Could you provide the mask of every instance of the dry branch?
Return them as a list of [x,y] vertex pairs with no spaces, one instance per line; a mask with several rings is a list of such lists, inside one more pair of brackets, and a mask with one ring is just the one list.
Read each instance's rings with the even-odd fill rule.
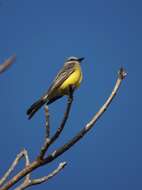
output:
[[[18,154],[17,155],[15,159],[8,170],[0,180],[0,186],[3,185],[3,184],[14,170],[17,165],[22,158],[25,157],[25,166],[28,166],[29,165],[29,161],[28,154],[25,148],[24,150],[23,150]],[[26,178],[29,178],[29,174],[27,174]]]
[[1,64],[0,65],[0,74],[7,70],[14,62],[16,58],[16,54],[13,54],[12,56],[7,59]]
[[55,141],[60,135],[63,130],[67,120],[69,116],[70,111],[73,100],[73,91],[70,91],[70,93],[68,97],[67,107],[65,112],[64,115],[63,119],[59,127],[56,132],[51,139],[49,143],[49,145],[53,144],[54,141],[55,143]]
[[[63,120],[62,120],[60,125],[53,136],[50,138],[46,138],[43,146],[41,149],[40,154],[37,159],[43,159],[47,150],[51,144],[53,144],[60,135],[64,128],[66,123],[69,116],[70,110],[71,110],[71,106],[73,101],[73,92],[71,89],[68,97],[68,98],[66,110],[64,114]],[[49,116],[49,114],[47,118],[46,116],[46,122],[48,123]],[[46,109],[45,111],[47,111]]]
[[22,184],[17,188],[14,190],[23,190],[31,186],[36,185],[47,182],[47,181],[56,175],[62,170],[64,169],[64,167],[68,164],[65,162],[63,162],[59,164],[58,167],[49,174],[48,175],[37,179],[29,180]]
[[[38,168],[44,165],[49,163],[54,160],[59,156],[69,149],[83,137],[94,125],[97,121],[103,114],[107,109],[112,101],[116,95],[123,79],[125,78],[126,74],[126,73],[123,68],[121,68],[118,73],[118,77],[114,87],[110,95],[104,104],[100,109],[86,125],[85,127],[81,129],[79,133],[78,133],[70,140],[62,146],[60,147],[52,153],[45,158],[41,159],[38,159],[34,161],[27,166],[11,179],[3,186],[0,190],[7,190],[15,184],[21,179],[25,176],[33,171]],[[66,117],[65,121],[65,123],[67,119]],[[68,115],[67,116],[68,118]],[[58,135],[57,136],[58,138]],[[56,141],[56,138],[55,139]]]

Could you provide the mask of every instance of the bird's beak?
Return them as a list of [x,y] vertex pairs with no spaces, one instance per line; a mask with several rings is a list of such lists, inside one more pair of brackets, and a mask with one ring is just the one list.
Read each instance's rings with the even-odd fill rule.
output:
[[82,58],[78,58],[78,61],[81,62],[85,59],[83,56]]

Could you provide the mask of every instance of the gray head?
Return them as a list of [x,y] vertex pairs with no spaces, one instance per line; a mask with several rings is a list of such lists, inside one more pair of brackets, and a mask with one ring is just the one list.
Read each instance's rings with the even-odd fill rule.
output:
[[68,58],[67,61],[67,62],[74,61],[78,61],[79,63],[83,61],[85,58],[83,57],[79,58],[72,56]]

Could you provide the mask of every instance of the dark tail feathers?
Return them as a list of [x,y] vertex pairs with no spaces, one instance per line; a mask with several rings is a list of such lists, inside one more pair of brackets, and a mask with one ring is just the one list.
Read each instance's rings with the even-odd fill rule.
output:
[[42,99],[41,97],[41,99],[37,101],[33,104],[31,106],[27,111],[28,118],[31,119],[36,112],[45,104],[47,100],[46,99]]

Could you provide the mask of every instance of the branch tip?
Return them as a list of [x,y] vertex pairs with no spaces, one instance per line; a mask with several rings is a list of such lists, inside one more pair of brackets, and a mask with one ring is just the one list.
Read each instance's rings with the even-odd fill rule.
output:
[[118,72],[118,77],[122,80],[126,77],[127,73],[123,67],[121,67]]
[[67,165],[67,162],[65,160],[64,162],[62,162],[58,165],[63,168]]

